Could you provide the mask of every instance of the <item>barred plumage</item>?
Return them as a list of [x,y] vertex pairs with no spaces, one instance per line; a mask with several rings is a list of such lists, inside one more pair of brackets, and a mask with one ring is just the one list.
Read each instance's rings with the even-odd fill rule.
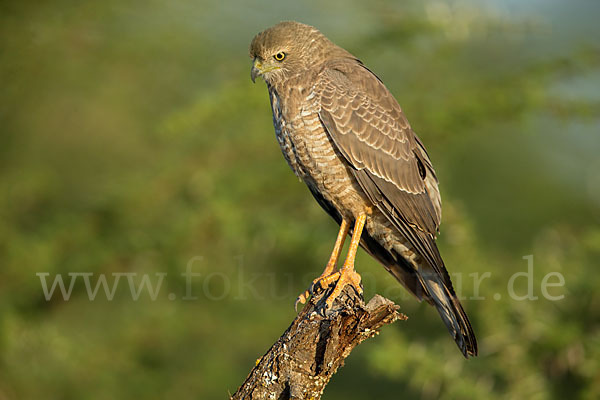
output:
[[253,80],[260,74],[267,83],[272,107],[275,132],[285,158],[296,175],[305,182],[322,207],[340,223],[345,220],[352,225],[361,218],[366,218],[365,227],[357,241],[414,295],[434,305],[465,357],[477,354],[476,339],[468,319],[457,297],[435,242],[441,218],[441,202],[436,175],[424,146],[413,131],[397,102],[380,80],[356,58],[330,41],[314,27],[294,22],[283,22],[258,34],[251,43],[250,55],[254,62],[251,75]]

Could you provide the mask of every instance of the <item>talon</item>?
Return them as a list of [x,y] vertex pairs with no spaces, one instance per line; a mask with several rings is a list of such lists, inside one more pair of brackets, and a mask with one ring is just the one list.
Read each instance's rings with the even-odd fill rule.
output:
[[345,238],[348,234],[349,228],[348,222],[344,219],[341,223],[337,238],[332,253],[325,269],[321,275],[313,281],[310,287],[303,293],[299,295],[295,303],[295,308],[297,312],[297,305],[299,302],[303,304],[319,289],[325,289],[333,282],[337,280],[339,276],[339,272],[334,272],[338,259],[344,244]]
[[308,299],[315,294],[319,293],[323,290],[327,289],[330,285],[338,280],[340,275],[339,271],[329,275],[323,275],[315,279],[308,289],[297,297],[295,304],[295,309],[297,313],[297,303],[305,304]]
[[345,266],[333,290],[329,295],[326,301],[326,309],[332,308],[333,303],[338,296],[342,293],[346,285],[351,285],[356,291],[359,295],[363,295],[363,291],[361,283],[361,276],[352,268]]
[[340,272],[338,271],[328,276],[320,277],[314,280],[313,284],[309,290],[311,290],[310,291],[312,295],[315,291],[315,287],[321,290],[323,290],[327,289],[330,285],[338,280],[340,276]]
[[300,294],[296,299],[294,307],[296,312],[298,312],[297,308],[298,304],[298,303],[305,304],[308,299],[310,295],[309,291],[305,291],[305,292]]
[[295,303],[296,312],[298,303],[305,304],[309,297],[314,294],[317,290],[326,290],[331,284],[335,282],[335,287],[327,297],[325,304],[325,310],[332,307],[334,301],[342,292],[345,286],[349,284],[354,288],[359,295],[362,295],[361,277],[354,269],[355,256],[359,246],[363,229],[366,221],[366,214],[362,214],[355,220],[354,229],[347,257],[342,267],[337,272],[333,272],[340,254],[346,236],[349,230],[349,223],[343,218],[332,254],[328,263],[321,276],[314,280],[312,285],[306,291],[299,295]]
[[326,308],[331,308],[335,300],[342,292],[345,286],[350,283],[359,295],[362,295],[361,277],[354,269],[355,258],[358,248],[366,220],[366,214],[362,214],[356,219],[353,233],[347,257],[343,265],[338,273],[339,277],[335,286],[335,287],[326,300]]

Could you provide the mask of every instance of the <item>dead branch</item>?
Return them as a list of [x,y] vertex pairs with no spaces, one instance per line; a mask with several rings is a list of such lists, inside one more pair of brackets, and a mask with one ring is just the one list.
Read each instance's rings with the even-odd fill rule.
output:
[[304,309],[300,312],[290,326],[257,363],[241,386],[231,399],[310,399],[319,400],[325,387],[352,350],[363,341],[378,334],[378,329],[399,319],[407,319],[404,315],[398,312],[399,307],[384,297],[377,295],[365,305],[363,299],[348,285],[343,294],[335,301],[331,310],[324,313],[324,295],[311,299]]

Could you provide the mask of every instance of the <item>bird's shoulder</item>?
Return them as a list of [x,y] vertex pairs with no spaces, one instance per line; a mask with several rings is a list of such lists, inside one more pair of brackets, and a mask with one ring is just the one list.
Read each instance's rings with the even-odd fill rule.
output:
[[325,62],[319,72],[315,86],[320,102],[320,116],[329,127],[332,134],[340,137],[340,145],[352,146],[357,153],[348,156],[361,165],[371,155],[379,154],[384,157],[390,157],[390,161],[401,159],[407,161],[415,157],[413,150],[417,145],[416,138],[398,103],[379,78],[364,66],[358,59],[342,59]]
[[395,119],[400,121],[402,125],[408,128],[410,126],[403,114],[399,104],[380,78],[367,67],[359,60],[355,58],[339,58],[323,63],[319,71],[317,82],[324,85],[337,89],[358,97],[383,109],[388,114]]
[[316,91],[320,97],[320,117],[332,139],[363,181],[366,191],[372,195],[374,201],[378,202],[385,197],[386,207],[404,215],[404,219],[421,230],[433,235],[438,229],[441,217],[441,203],[435,173],[424,147],[413,131],[396,100],[378,77],[357,60],[341,59],[324,63],[320,70],[316,84]]

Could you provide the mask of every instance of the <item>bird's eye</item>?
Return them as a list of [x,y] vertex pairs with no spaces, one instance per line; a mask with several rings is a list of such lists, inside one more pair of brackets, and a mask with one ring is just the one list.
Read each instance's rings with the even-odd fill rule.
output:
[[286,55],[284,52],[279,52],[273,56],[275,60],[279,61],[283,61]]

